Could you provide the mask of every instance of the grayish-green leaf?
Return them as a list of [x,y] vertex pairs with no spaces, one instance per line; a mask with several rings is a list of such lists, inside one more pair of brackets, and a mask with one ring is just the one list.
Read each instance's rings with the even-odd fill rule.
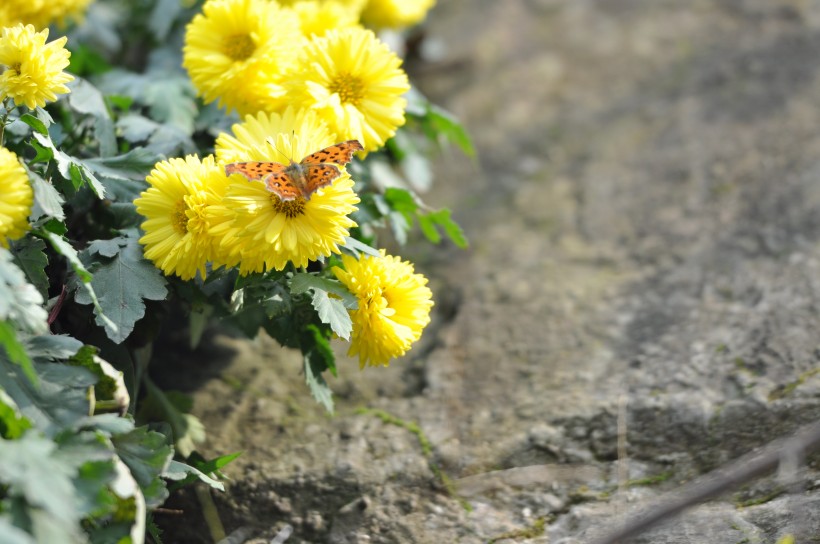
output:
[[146,427],[139,427],[129,433],[112,437],[112,441],[120,458],[127,466],[131,474],[137,482],[142,490],[148,508],[154,508],[162,504],[168,494],[164,482],[159,478],[166,470],[173,457],[173,448],[166,444],[166,437],[162,434],[150,430]]
[[201,481],[207,484],[211,487],[224,492],[224,484],[199,470],[187,464],[172,460],[162,476],[171,480],[178,481],[186,478],[191,474]]
[[4,248],[0,248],[0,320],[12,320],[22,329],[32,334],[43,333],[47,331],[47,313],[43,307],[43,297],[33,285],[27,282],[25,275],[13,262],[11,253]]
[[291,294],[301,294],[306,292],[311,289],[317,289],[326,291],[332,293],[340,298],[346,308],[351,309],[358,309],[358,300],[342,283],[336,280],[326,278],[309,273],[295,273],[290,281]]
[[61,151],[54,143],[50,137],[39,133],[34,133],[34,137],[37,142],[44,147],[50,150],[57,164],[57,168],[63,178],[73,182],[77,187],[79,183],[86,183],[100,200],[105,197],[105,189],[88,168],[84,165],[82,160],[71,156]]
[[19,240],[11,242],[11,250],[13,254],[15,264],[22,270],[26,277],[37,289],[45,301],[48,294],[48,278],[45,271],[48,264],[48,260],[44,252],[45,244],[42,239],[31,236],[27,236]]
[[381,257],[379,251],[368,245],[363,243],[352,237],[345,237],[345,241],[342,249],[347,250],[355,256],[357,256],[361,253],[376,257]]
[[13,326],[10,321],[0,320],[0,346],[4,349],[9,361],[19,366],[29,380],[32,385],[38,385],[38,379],[31,360],[23,345],[18,339]]
[[78,253],[65,238],[50,232],[46,232],[44,237],[49,241],[56,252],[66,258],[70,266],[83,283],[87,283],[91,281],[93,277],[91,273],[86,268],[80,259]]
[[[104,327],[109,338],[116,343],[120,343],[130,335],[136,322],[143,317],[145,310],[144,300],[163,300],[167,295],[165,283],[159,270],[143,258],[141,249],[136,239],[130,237],[115,239],[121,248],[112,259],[104,259],[95,270],[91,285],[94,291],[99,294],[99,309],[94,308],[98,324]],[[94,302],[86,292],[78,291],[75,298],[79,304],[89,304]],[[104,318],[109,318],[109,323]]]
[[328,324],[336,335],[345,340],[348,340],[352,331],[352,322],[349,313],[340,299],[336,298],[331,298],[326,291],[319,289],[314,289],[312,304],[322,322]]
[[100,147],[100,154],[104,157],[113,155],[116,151],[116,141],[113,122],[102,95],[98,89],[84,79],[76,77],[69,85],[71,91],[68,97],[68,102],[71,108],[80,113],[93,116],[95,121],[95,135]]
[[44,216],[52,217],[61,221],[65,220],[65,213],[63,209],[64,200],[61,194],[54,188],[52,184],[45,180],[35,172],[29,170],[28,175],[31,181],[34,192],[35,205],[31,215],[32,220],[36,220]]
[[111,157],[84,160],[83,164],[102,177],[115,180],[143,180],[156,163],[163,158],[152,151],[145,148],[135,148],[124,154]]
[[17,440],[5,441],[0,449],[0,480],[7,488],[3,495],[23,498],[32,507],[28,512],[32,520],[33,533],[38,542],[50,542],[81,543],[86,541],[80,527],[81,513],[77,507],[77,497],[72,481],[78,468],[54,456],[56,444],[50,440],[30,432]]

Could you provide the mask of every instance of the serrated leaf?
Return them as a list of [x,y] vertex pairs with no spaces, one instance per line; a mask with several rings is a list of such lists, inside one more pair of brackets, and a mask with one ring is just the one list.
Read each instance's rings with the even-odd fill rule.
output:
[[340,299],[330,297],[326,291],[319,289],[315,289],[312,298],[312,304],[322,322],[329,325],[335,334],[344,340],[348,340],[352,331],[352,321],[348,312],[344,305]]
[[305,355],[303,365],[306,383],[310,389],[311,393],[315,400],[325,407],[328,412],[332,414],[334,410],[334,406],[332,396],[332,392],[327,383],[319,372],[314,371],[309,356]]
[[309,273],[295,273],[290,281],[291,294],[302,294],[310,290],[318,289],[332,293],[340,298],[346,308],[351,309],[358,309],[358,300],[342,283],[337,280],[326,278]]
[[98,254],[107,257],[112,257],[116,256],[127,242],[127,238],[117,237],[119,238],[104,240],[95,240],[89,243],[89,244],[85,251],[89,254]]
[[62,196],[54,187],[35,172],[29,170],[28,175],[31,181],[34,192],[35,205],[31,215],[32,220],[36,220],[44,216],[49,216],[62,222],[65,218],[65,213],[63,209],[64,200]]
[[[116,239],[121,247],[117,254],[110,259],[103,259],[95,270],[91,285],[95,293],[99,293],[99,309],[94,308],[98,324],[104,327],[109,338],[116,343],[120,343],[130,335],[136,322],[144,316],[145,310],[144,300],[163,300],[167,295],[166,285],[159,270],[143,258],[141,249],[136,239],[130,237]],[[86,292],[78,291],[74,299],[81,304],[91,304],[93,300]]]
[[32,334],[43,333],[47,331],[47,313],[43,307],[43,298],[35,287],[26,281],[24,273],[13,263],[11,252],[0,247],[0,320],[11,320],[19,327]]
[[20,270],[22,270],[26,277],[37,289],[44,300],[47,298],[49,285],[47,275],[45,271],[48,264],[48,260],[44,252],[45,244],[41,239],[30,236],[27,236],[19,240],[11,242],[11,248],[15,263]]

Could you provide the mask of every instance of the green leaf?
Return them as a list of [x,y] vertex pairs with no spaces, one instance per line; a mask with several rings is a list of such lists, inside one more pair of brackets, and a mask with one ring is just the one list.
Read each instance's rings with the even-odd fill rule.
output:
[[432,212],[427,216],[433,223],[442,227],[450,239],[460,248],[464,249],[469,245],[468,241],[462,229],[456,222],[452,220],[451,213],[451,209],[443,208],[437,211]]
[[37,289],[44,300],[48,295],[49,284],[47,275],[45,271],[48,264],[48,260],[44,252],[45,244],[41,239],[31,236],[27,236],[19,240],[11,242],[10,247],[14,258],[14,262],[20,270],[22,270],[26,277]]
[[70,358],[69,364],[80,366],[87,369],[97,377],[97,382],[94,387],[95,411],[99,412],[101,407],[108,411],[115,410],[122,414],[126,412],[130,403],[130,397],[124,383],[123,373],[113,368],[110,363],[97,356],[99,349],[95,347],[86,345],[81,348],[75,355]]
[[44,232],[45,239],[49,241],[56,252],[66,258],[69,264],[75,273],[84,284],[90,282],[93,278],[92,274],[88,271],[80,259],[78,253],[70,243],[63,237],[50,232]]
[[106,257],[115,257],[127,243],[127,238],[119,237],[118,238],[105,240],[95,240],[89,243],[88,247],[86,248],[86,252],[91,255],[96,254]]
[[35,172],[28,170],[28,175],[34,189],[35,207],[32,211],[32,219],[36,220],[44,216],[48,216],[61,221],[65,220],[65,213],[63,209],[64,200],[61,194],[48,182]]
[[21,414],[16,404],[10,396],[4,391],[0,389],[0,438],[7,440],[11,440],[19,438],[27,429],[31,428],[31,422]]
[[34,386],[24,377],[20,368],[10,363],[2,352],[0,352],[0,386],[14,401],[23,416],[30,420],[34,427],[47,436],[52,437],[68,429],[73,429],[80,419],[89,415],[90,405],[87,395],[89,389],[97,379],[85,369],[58,363],[42,362],[35,357],[34,366],[38,379],[38,386]]
[[55,455],[57,447],[52,441],[35,433],[26,433],[21,439],[4,442],[0,452],[0,481],[7,487],[4,493],[5,497],[23,499],[29,506],[28,514],[32,519],[34,532],[40,542],[86,542],[80,527],[82,515],[78,508],[78,502],[72,479],[77,473],[76,467]]
[[190,482],[197,479],[207,484],[211,487],[220,491],[224,491],[224,485],[220,482],[196,468],[181,462],[172,460],[168,467],[162,476],[168,479],[176,481],[183,481]]
[[100,176],[114,180],[143,180],[153,167],[162,158],[147,148],[139,147],[131,150],[124,154],[116,156],[96,159],[87,159],[83,161],[84,165]]
[[86,183],[100,200],[105,197],[105,189],[88,168],[84,165],[82,160],[78,159],[67,154],[58,149],[50,137],[39,133],[34,133],[35,140],[42,146],[50,150],[54,159],[57,164],[57,168],[63,178],[73,183],[75,188],[78,188],[82,183]]
[[432,243],[437,244],[441,242],[442,238],[436,227],[434,222],[430,214],[425,215],[419,215],[418,218],[420,228],[425,237]]
[[162,504],[168,495],[166,487],[161,475],[165,472],[173,457],[173,448],[166,443],[166,438],[163,434],[149,430],[144,426],[135,429],[127,434],[115,436],[111,439],[118,455],[128,468],[130,473],[139,485],[145,498],[147,508],[155,508]]
[[358,300],[340,281],[326,278],[310,273],[295,273],[290,281],[291,294],[301,294],[305,293],[309,290],[322,290],[333,294],[340,298],[346,308],[351,309],[358,309]]
[[304,370],[306,382],[315,400],[325,407],[329,413],[333,413],[334,407],[332,396],[332,392],[327,383],[322,376],[320,371],[315,371],[313,367],[309,356],[306,354],[304,357]]
[[360,253],[376,257],[380,257],[381,255],[379,251],[368,245],[352,237],[346,237],[342,249],[346,250],[354,255],[358,257]]
[[[129,236],[115,239],[119,249],[114,257],[100,259],[91,283],[94,292],[99,293],[99,308],[95,308],[97,323],[105,327],[106,333],[113,342],[120,343],[130,335],[136,322],[144,316],[145,310],[144,300],[164,300],[167,295],[166,284],[159,270],[143,258],[141,248],[136,238]],[[81,304],[89,304],[94,302],[87,292],[78,291],[74,299]],[[95,252],[103,251],[101,243],[93,247]],[[105,245],[105,251],[110,252],[114,245]]]
[[48,329],[47,323],[48,315],[42,306],[43,298],[35,287],[26,281],[24,273],[13,263],[11,253],[4,248],[0,248],[0,320],[11,320],[20,328],[32,334],[45,333]]
[[38,385],[38,379],[31,360],[24,347],[18,340],[15,331],[10,322],[6,321],[0,321],[0,345],[4,348],[9,360],[20,367],[32,385]]
[[447,111],[431,103],[426,114],[426,121],[434,132],[454,143],[469,157],[475,157],[476,153],[471,140],[467,132],[461,124]]
[[336,298],[331,298],[326,291],[319,289],[314,289],[312,300],[312,304],[322,322],[329,325],[335,334],[344,340],[348,340],[352,331],[352,321],[348,312],[341,300]]
[[327,333],[315,325],[312,324],[307,326],[307,330],[312,334],[314,344],[309,351],[309,355],[311,360],[311,366],[317,373],[327,369],[335,376],[337,376],[337,370],[335,362],[335,356],[329,342],[329,333]]
[[45,123],[41,120],[34,116],[29,113],[21,115],[20,120],[30,126],[34,130],[39,133],[43,135],[48,135],[48,129]]
[[139,416],[140,420],[154,420],[167,422],[171,428],[177,452],[184,457],[189,456],[196,449],[196,445],[204,441],[205,437],[205,431],[204,426],[198,418],[188,412],[192,406],[192,399],[188,396],[176,391],[163,391],[149,380],[145,380],[147,395],[141,402]]

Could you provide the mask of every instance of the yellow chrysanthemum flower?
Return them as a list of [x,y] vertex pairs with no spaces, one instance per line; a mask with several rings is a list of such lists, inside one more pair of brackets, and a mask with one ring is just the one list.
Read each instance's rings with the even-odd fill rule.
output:
[[70,92],[65,84],[73,80],[73,76],[62,71],[69,65],[70,52],[63,47],[68,38],[62,37],[47,44],[48,28],[38,33],[32,25],[16,24],[16,26],[3,28],[0,38],[0,63],[4,68],[0,78],[0,99],[11,98],[18,106],[23,104],[32,109],[45,106],[46,102],[58,100],[56,94],[64,94]]
[[12,24],[20,23],[31,24],[40,29],[48,27],[51,23],[56,23],[61,26],[65,26],[69,20],[81,21],[87,8],[93,0],[3,0],[4,9],[0,8],[0,13],[5,12]]
[[264,0],[208,0],[203,7],[203,13],[196,15],[186,29],[183,62],[198,92],[206,102],[218,101],[219,106],[245,114],[253,114],[259,111],[270,111],[277,107],[284,91],[281,85],[282,74],[293,62],[304,38],[299,29],[299,20],[294,11],[280,8],[277,3]]
[[14,152],[0,146],[0,246],[9,248],[9,240],[14,240],[23,236],[30,228],[28,221],[33,202],[33,192],[26,172]]
[[201,160],[192,154],[182,159],[172,159],[158,163],[146,179],[151,186],[134,201],[137,211],[147,219],[140,225],[146,234],[139,241],[145,246],[144,255],[167,275],[176,275],[185,280],[194,278],[198,271],[202,278],[206,278],[206,263],[219,257],[219,250],[216,239],[209,234],[209,225],[207,221],[207,207],[219,204],[228,184],[223,168],[215,163],[212,155]]
[[358,355],[361,369],[367,364],[371,366],[388,366],[390,359],[404,355],[421,336],[423,329],[430,321],[429,313],[433,305],[432,294],[423,275],[414,273],[413,265],[397,257],[387,256],[381,249],[381,257],[362,256],[358,260],[348,255],[341,256],[344,269],[333,267],[334,274],[358,298],[358,309],[349,311],[353,324],[349,357]]
[[312,39],[299,57],[298,67],[288,79],[288,99],[297,105],[317,111],[340,140],[357,139],[367,151],[372,151],[382,146],[405,121],[406,100],[401,96],[410,89],[408,79],[401,66],[401,59],[374,35],[372,31],[355,27],[336,31],[330,31],[324,37]]
[[322,36],[330,30],[350,27],[358,25],[359,17],[359,10],[352,6],[348,6],[340,2],[332,1],[309,0],[293,4],[292,8],[299,17],[301,32],[307,37]]
[[361,19],[364,24],[372,28],[402,28],[414,25],[422,21],[435,3],[435,0],[369,0],[362,11]]
[[[211,232],[222,239],[221,246],[229,251],[224,264],[228,266],[239,264],[241,275],[273,269],[281,270],[290,262],[303,268],[312,260],[339,252],[339,247],[356,223],[347,216],[354,211],[359,200],[353,189],[353,181],[343,168],[343,174],[330,185],[314,193],[309,200],[300,197],[291,201],[283,201],[260,181],[249,181],[238,175],[234,175],[221,206],[212,209],[214,227]],[[244,122],[233,127],[233,136],[221,134],[216,143],[216,153],[220,164],[242,161],[274,161],[288,164],[292,158],[298,162],[305,156],[337,142],[322,120],[313,112],[288,108],[280,115],[261,112],[254,116],[247,116]]]

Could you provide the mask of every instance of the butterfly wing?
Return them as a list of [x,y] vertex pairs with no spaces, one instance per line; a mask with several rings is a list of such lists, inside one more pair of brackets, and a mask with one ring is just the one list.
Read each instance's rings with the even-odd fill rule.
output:
[[309,197],[309,195],[303,195],[303,191],[297,185],[287,171],[281,172],[273,172],[264,177],[263,180],[267,189],[278,196],[283,201],[291,201],[302,196]]
[[303,191],[306,199],[309,199],[312,194],[318,190],[329,185],[342,174],[340,169],[333,164],[309,164],[303,167],[305,175],[305,179]]
[[349,140],[325,148],[307,156],[300,162],[303,165],[324,164],[331,163],[342,165],[346,164],[350,162],[354,153],[363,150],[362,145],[356,140]]
[[238,162],[227,164],[225,168],[226,175],[230,175],[236,173],[243,175],[247,180],[256,180],[261,179],[270,174],[284,172],[287,167],[281,163],[266,161],[255,162],[254,160],[249,162]]

